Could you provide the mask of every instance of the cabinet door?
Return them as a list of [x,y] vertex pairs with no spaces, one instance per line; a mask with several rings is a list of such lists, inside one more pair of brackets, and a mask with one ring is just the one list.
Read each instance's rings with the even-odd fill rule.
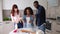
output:
[[58,31],[60,31],[60,21],[57,21],[56,24],[56,28],[54,28]]
[[5,34],[9,34],[9,32],[11,32],[13,30],[14,26],[15,25],[11,22],[5,22],[3,26],[4,31],[3,29],[4,33]]
[[58,6],[58,0],[48,0],[48,5],[51,6]]
[[53,34],[57,33],[56,32],[55,30],[56,26],[55,28],[56,24],[56,21],[53,21],[52,24],[52,31],[51,29],[52,33]]
[[59,25],[57,21],[53,21],[52,26],[52,34],[60,34],[60,23]]

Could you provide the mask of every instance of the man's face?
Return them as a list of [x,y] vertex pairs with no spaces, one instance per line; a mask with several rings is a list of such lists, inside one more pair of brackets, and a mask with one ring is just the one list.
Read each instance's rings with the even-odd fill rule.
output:
[[34,7],[37,8],[38,6],[38,4],[36,3],[34,3]]

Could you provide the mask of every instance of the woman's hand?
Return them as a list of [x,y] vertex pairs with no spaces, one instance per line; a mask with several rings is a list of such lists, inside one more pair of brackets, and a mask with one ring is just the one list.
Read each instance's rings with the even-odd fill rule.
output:
[[19,23],[20,20],[21,23],[22,19],[23,18],[18,17],[20,18],[18,18],[14,21],[17,23]]

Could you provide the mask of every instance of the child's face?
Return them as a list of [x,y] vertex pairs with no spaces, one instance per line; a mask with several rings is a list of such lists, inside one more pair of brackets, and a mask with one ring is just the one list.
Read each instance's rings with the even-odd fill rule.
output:
[[27,15],[30,15],[30,10],[27,9],[26,12],[27,10]]

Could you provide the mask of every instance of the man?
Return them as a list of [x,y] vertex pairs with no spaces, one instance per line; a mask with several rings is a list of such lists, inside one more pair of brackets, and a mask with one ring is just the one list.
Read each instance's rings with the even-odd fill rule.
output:
[[35,17],[36,15],[36,24],[38,27],[40,29],[45,32],[45,28],[44,23],[46,23],[45,11],[45,8],[43,6],[39,5],[39,2],[38,1],[34,1],[34,6],[37,10]]

